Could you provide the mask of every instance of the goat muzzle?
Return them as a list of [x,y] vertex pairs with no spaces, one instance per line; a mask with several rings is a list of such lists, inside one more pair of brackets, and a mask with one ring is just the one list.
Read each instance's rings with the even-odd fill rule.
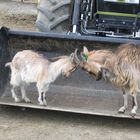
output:
[[93,74],[95,73],[89,72],[88,73],[97,81],[98,81],[102,79],[102,73],[100,72],[99,71],[97,75]]
[[98,81],[102,79],[102,73],[103,72],[99,71],[97,76],[96,77],[96,81]]

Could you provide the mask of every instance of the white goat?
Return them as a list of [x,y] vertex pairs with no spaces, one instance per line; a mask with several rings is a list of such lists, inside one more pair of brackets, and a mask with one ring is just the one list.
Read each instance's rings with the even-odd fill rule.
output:
[[77,50],[69,56],[63,56],[57,57],[55,61],[53,62],[52,62],[45,58],[42,55],[30,50],[24,50],[19,52],[14,56],[14,57],[11,62],[6,63],[5,67],[6,66],[10,66],[11,70],[11,76],[10,83],[12,86],[11,93],[12,91],[12,97],[14,98],[15,102],[19,102],[21,100],[17,97],[15,89],[16,91],[17,87],[20,87],[22,96],[22,99],[26,102],[30,102],[30,99],[26,96],[26,92],[25,90],[27,85],[31,83],[36,83],[39,95],[38,100],[40,105],[47,105],[46,99],[45,98],[45,94],[48,90],[50,83],[54,82],[59,75],[62,74],[66,77],[67,77],[75,70],[78,65],[75,58],[77,51]]

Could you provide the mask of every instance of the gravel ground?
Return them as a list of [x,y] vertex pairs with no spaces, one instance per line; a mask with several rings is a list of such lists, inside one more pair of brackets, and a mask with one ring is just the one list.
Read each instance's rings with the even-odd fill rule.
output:
[[0,0],[0,27],[3,26],[4,26],[14,29],[26,30],[31,31],[35,31],[36,29],[35,24],[37,13],[37,8],[36,10],[37,5],[36,4],[26,3],[17,2],[8,0]]
[[[138,120],[119,119],[107,117],[102,117],[86,115],[68,113],[48,111],[32,109],[21,110],[21,108],[10,107],[0,106],[0,140],[140,140],[140,121]],[[6,0],[0,0],[0,26],[6,26],[12,28],[25,30],[29,30],[33,31],[36,30],[35,25],[36,16],[37,12],[36,8],[36,4],[32,4],[15,2]]]
[[67,113],[48,111],[32,109],[27,109],[23,111],[19,108],[7,107],[1,107],[0,112],[1,113],[0,118],[0,139],[3,140],[139,140],[140,138],[140,121],[124,119],[118,119],[106,117],[101,117],[86,115]]

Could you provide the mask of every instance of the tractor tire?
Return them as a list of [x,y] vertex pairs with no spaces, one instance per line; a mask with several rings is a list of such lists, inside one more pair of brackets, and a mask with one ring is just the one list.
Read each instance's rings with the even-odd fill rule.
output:
[[37,10],[38,8],[38,13],[36,22],[36,26],[39,31],[44,32],[65,32],[69,31],[69,26],[70,10],[70,6],[71,0],[40,0],[38,4]]

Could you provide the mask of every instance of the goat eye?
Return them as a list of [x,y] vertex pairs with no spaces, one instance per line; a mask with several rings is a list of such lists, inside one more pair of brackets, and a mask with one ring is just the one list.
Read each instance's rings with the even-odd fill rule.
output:
[[105,70],[103,72],[105,76],[107,73],[107,71]]

